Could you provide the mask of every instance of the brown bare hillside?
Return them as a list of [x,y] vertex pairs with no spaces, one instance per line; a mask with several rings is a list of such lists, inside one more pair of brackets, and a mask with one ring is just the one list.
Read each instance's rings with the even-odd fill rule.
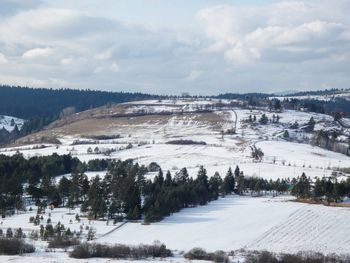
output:
[[190,109],[184,105],[177,105],[169,103],[152,103],[148,102],[142,103],[131,103],[108,105],[85,111],[68,116],[58,120],[52,123],[42,131],[23,137],[16,141],[16,145],[35,143],[58,143],[57,138],[65,136],[84,137],[99,135],[119,135],[126,137],[135,133],[164,133],[164,137],[171,137],[176,136],[173,131],[177,124],[200,127],[206,127],[213,131],[220,131],[224,122],[225,115],[220,115],[207,109],[209,107],[201,105]]

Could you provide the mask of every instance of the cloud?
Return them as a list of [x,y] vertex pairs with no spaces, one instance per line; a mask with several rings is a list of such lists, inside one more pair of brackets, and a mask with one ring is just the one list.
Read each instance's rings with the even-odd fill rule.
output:
[[186,78],[186,80],[190,81],[194,81],[198,79],[203,73],[202,71],[198,70],[192,70]]
[[8,42],[17,43],[35,43],[39,44],[45,41],[51,41],[55,40],[59,41],[76,40],[85,37],[100,35],[117,29],[119,25],[118,23],[109,19],[90,16],[81,11],[66,9],[38,8],[18,13],[13,16],[7,18],[0,23],[0,32],[4,39],[6,38]]
[[0,6],[1,6],[0,10],[0,14],[3,16],[7,16],[12,15],[12,14],[22,10],[26,10],[31,9],[38,6],[43,2],[39,0],[0,0]]
[[31,49],[25,52],[22,56],[25,59],[31,59],[44,58],[48,57],[53,53],[53,49],[49,47],[45,47],[47,48],[37,48]]
[[0,64],[4,64],[8,63],[8,60],[4,54],[0,53]]
[[74,59],[71,57],[65,57],[61,59],[60,62],[61,64],[65,66],[65,65],[69,65],[72,64],[72,63]]
[[120,70],[120,66],[115,62],[113,62],[113,63],[107,66],[101,66],[97,67],[94,71],[94,73],[98,74],[103,73],[109,72],[114,73],[118,73]]
[[[192,94],[216,94],[222,92],[239,92],[292,90],[309,88],[318,89],[326,85],[330,87],[347,87],[350,80],[347,68],[350,68],[350,19],[346,11],[350,9],[350,1],[344,0],[334,1],[318,0],[308,1],[277,1],[271,4],[251,5],[221,5],[205,4],[192,15],[196,18],[191,29],[172,25],[166,26],[159,22],[151,26],[137,23],[131,18],[127,21],[112,19],[111,15],[104,17],[76,8],[69,8],[58,0],[54,6],[48,3],[18,6],[15,10],[7,0],[8,8],[14,11],[0,18],[0,81],[10,84],[33,85],[44,87],[62,87],[138,91],[165,94],[188,92]],[[128,13],[133,14],[133,7],[130,3]],[[79,6],[84,6],[85,2],[81,1]],[[185,0],[178,4],[187,4]]]
[[[286,63],[295,61],[293,59],[289,60],[296,52],[299,60],[319,59],[331,56],[331,54],[336,53],[343,44],[342,36],[346,36],[346,31],[349,27],[349,21],[345,16],[333,17],[328,16],[326,6],[313,1],[307,3],[300,1],[287,1],[279,3],[256,7],[249,7],[221,6],[205,8],[198,13],[197,18],[203,26],[207,35],[213,42],[211,46],[206,50],[213,52],[223,52],[225,58],[234,63],[245,63],[257,61],[276,62],[278,57],[270,54],[276,52],[281,61]],[[327,49],[329,52],[315,52],[321,49]],[[343,6],[334,5],[333,9],[337,10]],[[307,50],[302,57],[301,49]],[[310,57],[309,52],[314,55]],[[271,57],[275,58],[270,61]]]

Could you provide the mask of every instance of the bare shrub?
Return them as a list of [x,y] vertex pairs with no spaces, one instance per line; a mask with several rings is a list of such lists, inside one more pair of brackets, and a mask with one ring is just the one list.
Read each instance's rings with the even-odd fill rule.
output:
[[93,243],[86,243],[76,246],[70,254],[70,257],[77,258],[94,258],[92,257],[101,258],[128,259],[140,259],[152,257],[153,258],[158,257],[163,258],[172,256],[171,252],[164,244],[156,243],[152,245],[127,246],[127,245],[118,244],[111,246]]
[[206,252],[204,249],[200,248],[193,248],[184,255],[184,257],[190,260],[205,260],[212,261],[218,263],[228,262],[228,254],[225,252],[220,250],[215,252],[211,253]]
[[80,244],[80,242],[78,238],[70,237],[64,237],[58,236],[53,238],[48,241],[48,247],[51,248],[64,248],[72,246],[75,246]]
[[3,255],[14,255],[28,253],[32,253],[35,251],[35,247],[33,245],[25,243],[22,239],[12,238],[0,238],[0,254]]

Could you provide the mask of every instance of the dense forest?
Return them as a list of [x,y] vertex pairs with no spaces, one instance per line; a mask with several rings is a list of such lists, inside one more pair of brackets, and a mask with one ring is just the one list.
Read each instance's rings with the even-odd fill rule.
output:
[[247,99],[251,98],[258,99],[265,99],[269,97],[273,96],[273,94],[263,93],[227,93],[223,94],[220,94],[216,96],[214,96],[214,98],[221,99]]
[[333,88],[331,89],[320,90],[312,91],[303,91],[290,93],[286,96],[316,96],[321,95],[319,96],[328,95],[333,95],[339,93],[345,92],[350,90],[349,88],[347,89],[339,89]]
[[112,92],[92,90],[59,89],[30,88],[7,86],[0,86],[0,114],[13,116],[25,119],[30,119],[36,117],[44,117],[51,118],[59,115],[63,108],[74,107],[76,111],[80,111],[96,107],[110,103],[117,103],[135,100],[155,98],[156,96],[147,94],[123,92]]

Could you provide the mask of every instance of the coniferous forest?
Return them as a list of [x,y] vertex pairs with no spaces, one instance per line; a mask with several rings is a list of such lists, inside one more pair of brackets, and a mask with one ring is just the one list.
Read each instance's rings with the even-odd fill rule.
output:
[[[157,175],[152,179],[148,178],[149,167],[141,166],[131,160],[122,161],[106,160],[92,160],[87,163],[83,163],[76,158],[66,155],[60,156],[56,154],[44,157],[33,157],[26,160],[20,153],[10,157],[1,155],[0,162],[0,179],[1,183],[0,198],[1,215],[5,217],[24,207],[24,196],[40,207],[52,206],[74,208],[80,206],[82,212],[86,212],[92,219],[108,218],[115,221],[143,219],[145,223],[156,222],[184,208],[205,205],[212,201],[231,193],[260,196],[268,193],[276,195],[290,191],[294,195],[300,198],[312,198],[316,200],[324,198],[328,201],[339,201],[342,196],[350,195],[350,179],[339,182],[329,179],[317,180],[314,186],[310,184],[310,179],[304,174],[298,178],[277,180],[273,181],[255,177],[246,177],[237,165],[233,172],[230,167],[225,175],[221,176],[217,173],[209,176],[205,168],[201,165],[195,178],[189,176],[187,169],[183,168],[173,176],[169,171],[165,173],[159,168]],[[90,171],[95,171],[100,169],[108,171],[104,177],[97,176],[90,179],[83,172]],[[60,176],[59,180],[55,177],[69,173],[69,176]]]
[[156,96],[147,94],[124,92],[112,92],[92,90],[54,89],[28,88],[24,87],[4,86],[0,86],[0,114],[13,116],[25,119],[29,119],[41,117],[50,118],[57,117],[64,108],[70,107],[74,107],[76,111],[80,111],[104,105],[108,103],[120,103],[135,100],[156,98]]

